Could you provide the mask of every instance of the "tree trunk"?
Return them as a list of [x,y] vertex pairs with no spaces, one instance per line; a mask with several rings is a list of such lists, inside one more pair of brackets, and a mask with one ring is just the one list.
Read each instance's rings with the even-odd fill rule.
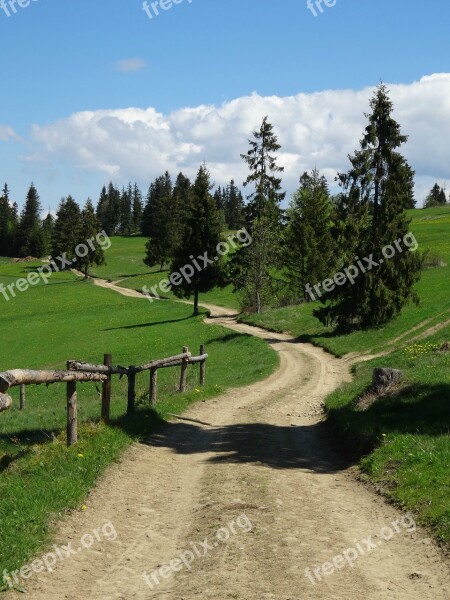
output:
[[199,312],[199,293],[197,288],[194,293],[194,309],[193,316],[198,316]]

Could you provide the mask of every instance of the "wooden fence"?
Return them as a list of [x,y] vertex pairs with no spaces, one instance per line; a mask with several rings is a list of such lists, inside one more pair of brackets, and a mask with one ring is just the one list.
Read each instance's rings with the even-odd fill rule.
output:
[[12,399],[8,394],[9,389],[16,386],[20,386],[20,394],[19,407],[22,411],[25,407],[25,386],[30,385],[48,385],[63,382],[67,384],[66,394],[67,406],[67,445],[70,446],[77,443],[78,437],[77,396],[77,383],[90,382],[102,382],[101,418],[105,423],[109,422],[110,412],[112,376],[116,375],[128,377],[128,397],[127,414],[134,413],[136,395],[135,391],[137,374],[148,371],[150,373],[149,396],[151,406],[155,406],[157,401],[157,373],[160,368],[180,367],[180,377],[179,392],[185,392],[187,385],[187,371],[189,364],[200,363],[200,384],[204,386],[206,371],[206,361],[208,357],[202,344],[198,356],[193,357],[189,351],[188,347],[183,347],[182,353],[178,355],[153,361],[141,366],[112,366],[112,354],[105,354],[103,365],[95,365],[73,360],[67,361],[67,371],[54,371],[12,370],[0,373],[0,412],[9,409],[13,403]]

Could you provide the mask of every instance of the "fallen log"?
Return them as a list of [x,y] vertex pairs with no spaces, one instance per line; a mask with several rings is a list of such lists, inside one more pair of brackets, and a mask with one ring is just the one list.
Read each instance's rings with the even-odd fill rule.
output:
[[0,412],[8,410],[12,405],[12,400],[10,396],[5,394],[0,393]]
[[13,370],[0,373],[0,393],[6,392],[11,387],[24,384],[27,385],[33,384],[37,385],[46,384],[50,384],[62,382],[73,382],[106,381],[108,375],[96,373],[89,373],[70,371],[44,371],[22,370]]

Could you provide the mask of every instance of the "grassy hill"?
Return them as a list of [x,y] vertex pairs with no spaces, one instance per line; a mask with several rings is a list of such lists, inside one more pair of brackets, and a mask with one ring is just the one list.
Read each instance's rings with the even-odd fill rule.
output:
[[[165,369],[160,372],[158,386],[160,402],[155,413],[148,408],[148,373],[137,377],[138,410],[135,417],[126,419],[126,381],[114,377],[112,405],[113,428],[99,424],[100,400],[95,384],[79,385],[80,444],[67,450],[65,444],[65,384],[27,388],[26,410],[22,412],[16,407],[0,415],[0,567],[12,570],[24,564],[48,542],[52,519],[68,508],[79,508],[97,478],[108,464],[117,459],[128,444],[152,430],[171,412],[180,412],[191,402],[212,397],[228,387],[244,385],[266,377],[277,365],[277,355],[262,341],[246,335],[233,334],[221,327],[205,325],[202,316],[193,319],[191,306],[172,302],[148,302],[144,299],[125,298],[112,291],[102,289],[69,273],[54,274],[47,285],[39,284],[7,301],[0,294],[0,321],[3,342],[0,347],[0,371],[15,368],[64,368],[66,359],[79,359],[98,364],[106,352],[112,352],[114,364],[142,364],[150,360],[179,353],[186,344],[196,353],[201,343],[205,344],[210,356],[207,365],[207,385],[203,388],[198,387],[198,367],[189,368],[188,391],[184,394],[176,393],[179,369]],[[124,239],[113,245],[115,255],[114,267],[124,273],[129,259],[134,274],[141,267],[138,256],[142,240]],[[2,261],[0,265],[0,283],[7,285],[26,275],[39,264]],[[17,401],[18,389],[13,388],[12,395]]]
[[[429,250],[428,267],[424,270],[417,289],[421,302],[419,308],[412,304],[405,307],[397,319],[380,328],[355,332],[345,335],[335,335],[331,328],[325,328],[311,313],[321,303],[313,302],[302,305],[270,310],[258,315],[243,315],[241,321],[261,326],[274,331],[288,332],[305,341],[309,341],[324,348],[338,356],[342,356],[350,352],[368,351],[375,353],[384,349],[387,342],[407,332],[412,332],[403,338],[404,342],[432,326],[450,318],[450,207],[408,211],[412,219],[411,228],[419,244],[419,251]],[[410,331],[417,326],[417,331]]]
[[[162,280],[167,279],[170,273],[166,267],[162,271],[157,267],[149,268],[142,262],[145,255],[145,248],[148,238],[140,237],[111,237],[111,247],[106,253],[107,264],[92,269],[93,276],[114,281],[118,281],[121,287],[142,291],[145,285],[149,290]],[[205,294],[201,294],[200,301],[234,309],[239,309],[239,303],[231,285],[223,289],[217,288]],[[177,299],[172,292],[165,293],[159,291],[160,298],[171,299]]]

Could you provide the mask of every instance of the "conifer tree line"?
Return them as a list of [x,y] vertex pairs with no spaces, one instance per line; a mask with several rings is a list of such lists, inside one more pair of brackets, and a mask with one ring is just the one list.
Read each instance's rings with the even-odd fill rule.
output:
[[[253,237],[253,244],[235,254],[231,262],[234,286],[241,292],[243,310],[258,312],[270,307],[321,300],[312,313],[325,325],[344,330],[349,330],[381,325],[394,318],[408,301],[419,302],[414,287],[420,277],[423,259],[422,253],[409,251],[410,247],[402,247],[401,242],[410,236],[407,209],[415,208],[413,171],[399,150],[408,140],[393,117],[393,105],[385,86],[380,84],[370,102],[371,113],[366,114],[367,124],[359,147],[349,159],[350,167],[347,173],[338,173],[336,179],[341,190],[336,196],[331,195],[326,178],[315,168],[301,175],[299,188],[294,194],[285,213],[281,208],[282,193],[280,176],[284,169],[278,165],[277,156],[280,146],[272,126],[265,117],[259,130],[254,132],[248,152],[242,156],[250,170],[245,184],[253,187],[246,210],[247,226]],[[364,269],[365,262],[373,266],[376,257],[380,257],[382,250],[398,241],[398,245],[390,258],[376,263],[376,268]],[[355,263],[364,267],[359,276],[351,280],[340,272]],[[435,187],[431,193],[441,204],[445,204],[445,193]],[[313,284],[318,284],[316,297],[307,293]]]
[[[96,210],[89,200],[82,210],[71,196],[61,200],[55,220],[50,214],[42,222],[40,201],[36,188],[32,184],[20,216],[6,184],[0,198],[0,256],[41,256],[66,252],[72,256],[80,235],[86,239],[88,232],[105,231],[108,236],[140,234],[148,238],[144,262],[150,267],[168,268],[174,276],[186,265],[207,252],[212,257],[224,231],[245,228],[253,243],[240,247],[226,259],[215,258],[185,280],[168,285],[176,295],[187,298],[194,297],[194,313],[198,313],[198,295],[216,287],[232,283],[240,298],[243,310],[258,312],[270,307],[320,300],[313,313],[324,324],[347,330],[380,325],[394,318],[408,301],[418,302],[414,289],[422,268],[422,254],[398,249],[389,260],[383,261],[373,270],[368,269],[354,281],[347,280],[325,286],[313,297],[309,292],[311,285],[323,283],[350,265],[378,256],[382,248],[406,237],[410,231],[406,209],[415,208],[413,171],[399,150],[408,140],[393,117],[393,106],[386,87],[381,83],[370,101],[370,113],[366,114],[367,124],[357,150],[349,158],[349,170],[336,176],[340,192],[333,196],[324,175],[315,168],[301,174],[297,191],[293,195],[286,210],[281,207],[286,195],[282,188],[283,167],[279,163],[280,143],[267,116],[249,141],[249,148],[241,157],[249,170],[243,186],[249,190],[246,201],[233,179],[226,187],[215,188],[206,165],[200,167],[193,183],[181,172],[174,181],[167,171],[152,182],[145,197],[136,184],[119,189],[112,183],[102,188]],[[426,207],[446,204],[445,190],[436,183],[427,198]],[[84,264],[86,275],[91,264],[100,264],[104,259],[102,252],[93,251]]]
[[[145,197],[135,182],[120,190],[112,182],[102,188],[96,209],[88,199],[89,210],[93,210],[96,221],[97,231],[105,231],[108,236],[119,235],[142,235],[155,238],[155,248],[152,252],[156,261],[160,260],[164,263],[170,256],[180,236],[191,183],[181,172],[173,185],[170,176],[167,172],[152,182]],[[0,195],[0,256],[11,257],[20,257],[31,256],[39,258],[52,254],[56,248],[61,249],[63,234],[56,233],[57,239],[54,246],[53,229],[75,233],[68,237],[73,240],[79,227],[79,220],[83,211],[77,202],[70,195],[60,201],[55,219],[50,213],[42,220],[43,207],[34,183],[30,185],[23,210],[19,214],[18,203],[12,201],[9,186],[5,183]],[[243,224],[244,202],[242,194],[232,180],[228,186],[218,188],[214,196],[223,229],[237,229]],[[65,250],[71,250],[68,244]],[[62,220],[62,224],[58,224],[58,220]]]

